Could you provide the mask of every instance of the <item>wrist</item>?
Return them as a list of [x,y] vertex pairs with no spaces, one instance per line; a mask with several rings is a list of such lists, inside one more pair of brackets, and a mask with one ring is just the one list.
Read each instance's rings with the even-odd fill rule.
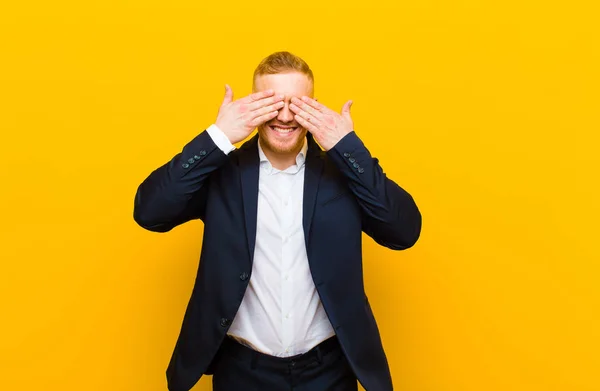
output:
[[235,149],[235,147],[232,143],[230,139],[227,135],[219,126],[219,125],[215,123],[209,126],[206,131],[207,131],[215,144],[226,154],[227,154]]

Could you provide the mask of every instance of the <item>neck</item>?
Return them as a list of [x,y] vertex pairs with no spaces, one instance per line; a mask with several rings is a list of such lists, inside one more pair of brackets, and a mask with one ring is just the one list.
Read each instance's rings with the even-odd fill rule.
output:
[[258,141],[262,150],[272,166],[279,170],[284,170],[295,164],[296,164],[296,158],[299,152],[301,151],[304,144],[304,141],[296,148],[292,151],[286,152],[280,152],[274,151],[264,145],[259,136]]

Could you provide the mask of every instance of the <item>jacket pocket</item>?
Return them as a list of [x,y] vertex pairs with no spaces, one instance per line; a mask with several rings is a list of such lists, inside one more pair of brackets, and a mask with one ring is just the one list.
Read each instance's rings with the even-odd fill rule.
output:
[[327,199],[321,203],[321,206],[324,206],[328,204],[346,196],[350,194],[351,193],[349,189],[345,189],[334,196],[330,198]]

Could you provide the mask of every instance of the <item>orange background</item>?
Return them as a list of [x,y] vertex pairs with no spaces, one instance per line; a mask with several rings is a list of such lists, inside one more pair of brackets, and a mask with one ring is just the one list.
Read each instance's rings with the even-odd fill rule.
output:
[[[387,251],[365,236],[365,276],[367,291],[381,330],[396,389],[406,391],[600,391],[600,251],[597,245],[599,211],[599,16],[596,2],[439,0],[352,3],[339,1],[271,2],[125,1],[79,2],[9,2],[0,9],[0,165],[1,261],[0,390],[165,390],[165,370],[177,336],[195,276],[201,243],[202,223],[193,221],[166,234],[150,233],[135,225],[132,216],[134,191],[150,171],[169,160],[182,146],[214,121],[227,82],[238,98],[250,93],[252,72],[260,60],[275,50],[288,50],[305,58],[316,74],[316,98],[338,111],[347,99],[355,100],[352,110],[357,132],[388,174],[415,197],[424,217],[422,238],[414,248],[403,252]],[[194,390],[210,390],[210,377],[204,377]]]

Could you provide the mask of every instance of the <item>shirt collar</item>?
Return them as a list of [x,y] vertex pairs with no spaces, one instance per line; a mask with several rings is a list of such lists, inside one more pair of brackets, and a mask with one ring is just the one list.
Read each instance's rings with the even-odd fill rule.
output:
[[261,146],[260,140],[257,142],[260,162],[261,167],[266,168],[269,173],[285,172],[294,173],[298,172],[304,164],[306,159],[306,155],[308,147],[307,139],[308,138],[304,137],[304,142],[302,147],[300,151],[296,157],[296,165],[293,165],[284,170],[279,170],[273,167],[268,159],[265,154]]

